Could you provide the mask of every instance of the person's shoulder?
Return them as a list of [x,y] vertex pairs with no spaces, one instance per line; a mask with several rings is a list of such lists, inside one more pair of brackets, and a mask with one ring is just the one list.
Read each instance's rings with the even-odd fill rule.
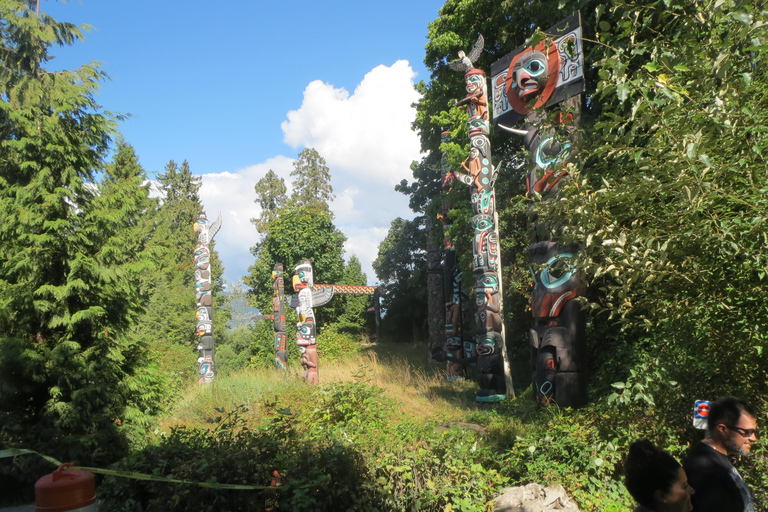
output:
[[713,465],[722,465],[721,458],[725,458],[718,451],[702,442],[699,442],[690,449],[683,463],[683,467],[686,472],[695,471],[711,467]]

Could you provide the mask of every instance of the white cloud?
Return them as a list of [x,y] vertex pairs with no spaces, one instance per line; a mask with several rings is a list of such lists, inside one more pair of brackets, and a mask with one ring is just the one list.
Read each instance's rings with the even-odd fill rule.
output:
[[[332,205],[336,225],[348,238],[345,248],[347,257],[356,254],[371,284],[376,281],[371,265],[393,219],[397,217],[412,218],[407,197],[394,191],[394,185],[404,179],[412,179],[410,163],[420,158],[418,135],[410,129],[417,113],[411,106],[420,97],[413,87],[414,72],[407,61],[401,60],[389,67],[381,65],[366,74],[353,93],[319,81],[310,82],[305,90],[301,108],[287,113],[287,121],[282,122],[285,142],[294,148],[313,147],[324,157],[330,169],[336,199]],[[249,219],[259,215],[260,209],[255,203],[254,184],[270,169],[283,178],[289,188],[293,160],[277,155],[264,162],[233,173],[223,172],[202,175],[201,198],[210,219],[221,211],[224,217],[222,229],[216,237],[217,248],[225,266],[227,281],[233,281],[246,274],[248,266],[254,261],[248,249],[258,240],[258,234]]]
[[258,241],[259,235],[250,220],[260,215],[261,209],[255,202],[254,184],[271,169],[280,177],[284,178],[288,187],[290,182],[289,175],[294,160],[284,156],[275,156],[260,164],[253,165],[233,173],[227,172],[203,174],[200,192],[201,200],[209,218],[214,219],[221,211],[223,220],[222,227],[215,238],[216,247],[225,268],[225,278],[227,282],[236,281],[247,273],[247,269],[254,261],[249,249]]
[[396,217],[411,218],[413,214],[408,207],[408,197],[394,191],[394,185],[404,179],[411,180],[410,163],[420,158],[420,146],[418,135],[410,129],[417,111],[411,106],[420,98],[413,85],[414,72],[407,61],[401,60],[388,67],[381,64],[366,74],[351,96],[347,90],[315,80],[306,87],[301,107],[287,114],[288,120],[283,122],[284,141],[293,147],[313,147],[324,157],[332,173],[332,182],[337,199],[332,206],[338,227],[349,237],[345,248],[348,255],[356,253],[370,282],[376,281],[370,264],[376,256],[379,244],[386,235],[392,220]]

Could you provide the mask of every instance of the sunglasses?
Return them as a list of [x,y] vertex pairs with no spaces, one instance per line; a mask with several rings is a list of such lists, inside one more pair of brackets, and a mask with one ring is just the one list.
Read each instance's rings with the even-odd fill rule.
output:
[[748,438],[753,435],[757,435],[759,432],[757,428],[751,429],[746,429],[739,427],[723,424],[726,428],[739,434],[743,437]]

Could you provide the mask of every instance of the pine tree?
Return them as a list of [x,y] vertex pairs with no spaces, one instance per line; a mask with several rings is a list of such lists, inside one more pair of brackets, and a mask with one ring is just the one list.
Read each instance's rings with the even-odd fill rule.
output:
[[292,205],[296,207],[305,207],[310,211],[326,213],[332,221],[334,217],[329,205],[335,198],[332,187],[330,171],[325,161],[314,148],[306,148],[299,155],[298,159],[294,164],[294,168],[289,175],[293,178],[292,185],[293,190],[290,200]]
[[118,119],[103,111],[94,98],[104,74],[96,64],[81,66],[78,70],[49,73],[45,68],[51,46],[69,45],[83,37],[78,27],[35,12],[24,1],[0,0],[0,225],[0,398],[0,435],[5,445],[30,445],[59,457],[84,463],[113,458],[123,445],[113,427],[123,414],[125,402],[118,389],[124,377],[132,371],[117,336],[124,331],[142,309],[137,274],[151,263],[141,243],[129,243],[126,236],[132,232],[131,217],[146,206],[146,193],[134,177],[116,176],[101,192],[93,177],[100,170]]
[[[198,236],[193,230],[193,224],[204,208],[199,198],[200,178],[193,176],[186,160],[179,165],[172,159],[165,167],[164,172],[158,176],[159,188],[162,193],[160,205],[152,216],[155,227],[152,237],[154,242],[163,248],[164,255],[158,264],[158,270],[152,274],[149,286],[152,290],[148,303],[148,309],[137,327],[143,336],[154,341],[177,343],[196,347],[195,327],[196,323],[194,312],[196,308],[194,281],[194,265],[193,256]],[[212,287],[216,307],[218,294],[223,288],[223,269],[214,242],[211,246],[211,270],[213,278]],[[190,369],[196,358],[191,356]]]
[[289,200],[286,195],[287,191],[284,179],[279,177],[270,169],[255,185],[256,198],[255,202],[260,206],[262,211],[259,218],[250,219],[259,233],[266,233],[272,220],[276,217],[280,209],[284,208]]

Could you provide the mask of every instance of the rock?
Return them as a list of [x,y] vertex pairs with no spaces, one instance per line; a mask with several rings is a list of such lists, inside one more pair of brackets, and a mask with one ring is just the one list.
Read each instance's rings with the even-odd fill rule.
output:
[[494,499],[494,512],[544,512],[551,511],[574,512],[580,511],[568,496],[564,488],[560,485],[545,487],[535,483],[526,485],[504,489],[504,494]]

